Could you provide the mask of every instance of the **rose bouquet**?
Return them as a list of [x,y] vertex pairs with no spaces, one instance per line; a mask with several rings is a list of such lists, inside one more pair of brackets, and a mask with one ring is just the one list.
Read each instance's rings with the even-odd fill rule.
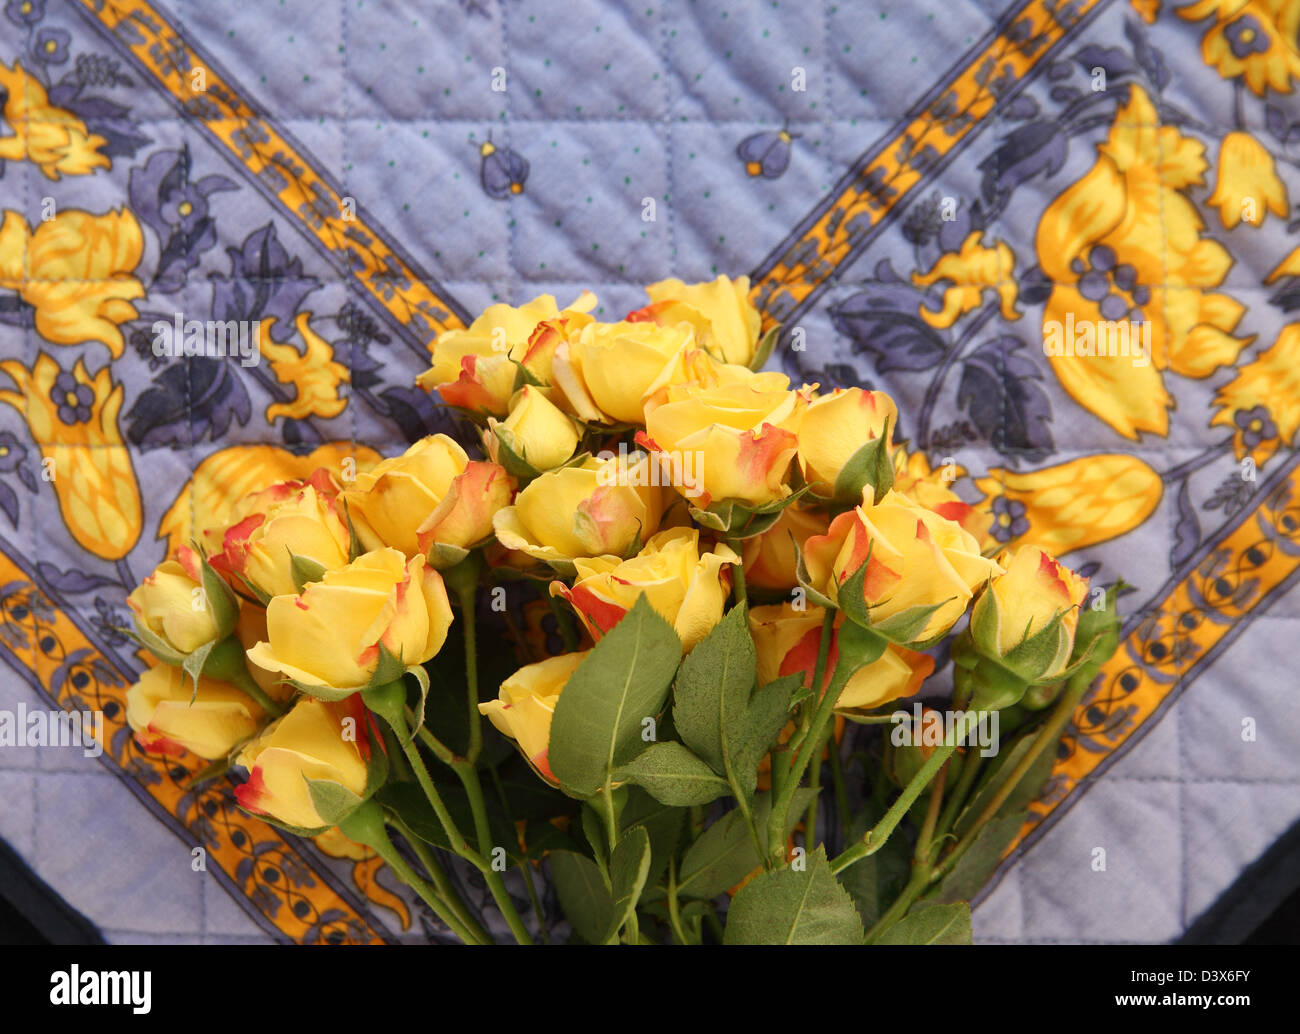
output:
[[[589,292],[563,310],[547,295],[519,307],[492,305],[468,327],[440,334],[420,383],[464,416],[462,441],[438,433],[365,470],[354,464],[256,490],[159,566],[129,598],[139,642],[158,660],[128,693],[128,717],[143,749],[210,758],[202,778],[239,770],[238,806],[303,836],[344,836],[382,857],[461,941],[484,944],[491,936],[447,876],[448,854],[477,871],[516,940],[548,936],[535,885],[540,872],[556,891],[572,940],[593,943],[909,943],[969,938],[968,901],[1010,846],[1050,768],[1064,724],[1119,639],[1115,600],[1031,544],[1001,552],[986,515],[957,496],[953,465],[937,470],[896,438],[898,408],[884,393],[853,388],[822,392],[761,368],[777,338],[750,303],[746,278],[699,284],[668,280],[648,288],[650,303],[614,324],[596,321]],[[926,687],[938,659],[951,664],[951,687]],[[505,886],[513,869],[532,907]]]

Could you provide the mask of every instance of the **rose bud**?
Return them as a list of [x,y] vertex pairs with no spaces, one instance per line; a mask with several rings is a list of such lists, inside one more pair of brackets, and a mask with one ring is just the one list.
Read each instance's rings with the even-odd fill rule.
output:
[[555,405],[540,388],[526,384],[511,400],[509,416],[502,422],[489,418],[485,445],[493,461],[506,466],[506,461],[502,457],[502,446],[537,471],[546,471],[559,466],[571,458],[580,439],[579,429],[575,422]]
[[443,645],[453,618],[442,577],[418,555],[408,560],[399,550],[387,548],[365,553],[347,566],[326,573],[320,581],[308,584],[301,594],[274,597],[267,606],[268,641],[260,642],[247,652],[249,661],[265,669],[282,673],[307,693],[325,690],[330,696],[368,687],[380,662],[380,645],[407,666],[422,664],[436,655]]
[[571,589],[561,581],[551,582],[550,593],[563,598],[571,605],[595,642],[611,630],[643,594],[663,618],[673,625],[687,653],[721,620],[730,585],[723,566],[738,563],[740,558],[725,544],[719,544],[710,551],[700,553],[698,529],[674,528],[654,534],[635,557],[622,561],[612,555],[575,560],[577,579]]
[[[805,482],[810,485],[813,493],[824,498],[833,498],[839,475],[862,448],[887,433],[892,436],[899,416],[894,402],[886,393],[851,387],[814,398],[807,408],[799,429],[798,455]],[[890,448],[887,441],[882,444],[885,449]]]
[[522,755],[544,779],[554,785],[558,785],[548,763],[549,731],[556,703],[569,679],[589,654],[590,650],[559,655],[522,667],[500,685],[498,700],[479,703],[479,709],[503,735],[515,740]]
[[262,709],[244,692],[233,685],[205,677],[199,677],[196,693],[194,682],[177,667],[161,664],[146,670],[126,694],[126,719],[140,745],[147,752],[178,756],[187,751],[208,760],[224,757],[239,743],[257,732],[264,715]]
[[290,712],[270,725],[240,752],[237,763],[250,771],[248,781],[234,789],[236,800],[246,811],[269,817],[294,828],[314,832],[334,824],[319,814],[307,781],[336,783],[357,798],[365,793],[369,779],[369,761],[372,749],[366,713],[358,698],[334,702],[302,697]]
[[796,545],[802,551],[808,538],[814,535],[825,535],[829,526],[829,515],[822,511],[791,505],[782,510],[776,522],[761,534],[741,540],[746,582],[750,587],[790,591],[798,585]]
[[387,546],[401,550],[408,557],[428,554],[436,543],[462,551],[491,535],[494,512],[508,503],[515,487],[503,468],[492,462],[470,461],[464,450],[446,434],[433,434],[413,444],[402,455],[386,459],[367,472],[359,472],[353,485],[340,494],[364,549],[373,550]]
[[978,541],[958,525],[891,489],[878,504],[871,504],[869,492],[863,504],[834,518],[826,535],[809,537],[803,555],[810,585],[834,602],[842,584],[866,564],[861,590],[873,624],[916,607],[935,607],[922,626],[909,639],[924,643],[946,633],[963,614],[977,587],[1003,569],[995,562],[981,556]]
[[163,653],[185,656],[207,643],[223,637],[230,631],[217,608],[221,602],[211,600],[203,589],[203,576],[200,559],[189,547],[181,547],[176,558],[163,561],[126,599],[145,644],[153,649],[155,642]]

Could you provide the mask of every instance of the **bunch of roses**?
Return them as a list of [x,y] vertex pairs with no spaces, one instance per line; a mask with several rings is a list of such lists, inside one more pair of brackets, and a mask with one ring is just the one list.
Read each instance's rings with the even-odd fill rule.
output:
[[[618,787],[635,783],[667,805],[703,804],[728,794],[739,802],[764,870],[784,862],[788,812],[813,758],[821,759],[836,714],[870,722],[880,707],[918,692],[935,663],[925,651],[972,614],[952,648],[957,702],[984,709],[1047,705],[1076,674],[1094,674],[1105,646],[1100,625],[1075,642],[1088,583],[1036,547],[985,556],[989,518],[961,500],[941,472],[894,440],[898,409],[885,393],[853,388],[823,392],[761,367],[776,338],[761,331],[746,279],[659,283],[646,289],[651,303],[613,324],[596,321],[589,292],[563,311],[546,295],[518,307],[492,305],[467,328],[441,333],[420,383],[476,426],[485,459],[474,460],[450,437],[435,434],[345,483],[329,471],[270,486],[236,503],[226,522],[160,565],[129,598],[140,640],[159,660],[128,693],[128,719],[145,749],[229,760],[249,772],[235,793],[242,807],[306,834],[338,827],[382,853],[466,941],[483,938],[476,920],[409,869],[383,832],[390,815],[370,802],[401,754],[443,826],[439,842],[479,866],[518,939],[528,936],[488,859],[489,839],[472,848],[429,778],[417,741],[461,776],[480,835],[484,829],[477,773],[481,711],[548,783],[590,803],[609,827],[591,860],[617,900],[616,855],[627,846],[613,803]],[[556,606],[568,651],[525,665],[500,684],[498,699],[478,703],[473,622],[475,589],[486,579],[537,578]],[[428,674],[453,621],[449,584],[466,628],[471,729],[469,754],[454,755],[422,725]],[[677,739],[635,736],[635,722],[665,715],[672,694]],[[702,720],[692,695],[707,683],[731,702]],[[601,935],[637,939],[635,906]],[[956,746],[912,766],[929,781]],[[767,790],[766,818],[756,818],[755,787]]]

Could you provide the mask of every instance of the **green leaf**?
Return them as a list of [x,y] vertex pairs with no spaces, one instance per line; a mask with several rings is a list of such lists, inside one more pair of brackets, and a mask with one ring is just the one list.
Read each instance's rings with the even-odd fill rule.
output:
[[645,790],[632,785],[628,790],[626,802],[619,816],[620,832],[624,833],[638,826],[645,828],[650,838],[652,853],[647,886],[652,885],[667,868],[671,857],[675,851],[685,823],[687,813],[684,808],[666,805],[656,800]]
[[781,324],[777,324],[770,328],[757,342],[755,353],[749,364],[749,370],[760,371],[771,355],[779,338],[782,328]]
[[823,846],[819,845],[805,858],[802,872],[791,867],[762,874],[750,882],[735,897],[728,912],[724,944],[861,944],[864,936],[863,927],[853,900],[831,872]]
[[496,461],[506,470],[507,474],[516,479],[521,487],[538,477],[541,472],[526,460],[525,456],[516,446],[516,438],[512,431],[503,424],[497,422],[490,433],[495,436],[497,445],[496,452]]
[[614,848],[610,863],[610,877],[613,900],[613,915],[605,939],[607,943],[615,941],[619,932],[634,910],[645,885],[651,862],[651,848],[649,835],[645,828],[638,826],[623,835]]
[[962,856],[941,884],[937,898],[941,902],[969,901],[979,892],[998,867],[1006,850],[1018,834],[1026,818],[1024,810],[995,817],[978,833],[972,845]]
[[362,546],[354,524],[350,515],[350,511],[346,499],[343,499],[343,505],[345,516],[345,521],[349,535],[349,563],[356,560],[363,552]]
[[615,915],[615,902],[596,863],[584,855],[568,851],[556,851],[549,857],[551,877],[565,916],[582,939],[591,944],[604,944]]
[[918,605],[898,612],[885,619],[873,623],[872,627],[877,633],[898,644],[915,644],[924,631],[932,615],[951,601],[945,600],[931,605]]
[[319,582],[327,571],[326,567],[310,557],[294,554],[290,549],[291,565],[291,576],[300,595],[308,583]]
[[725,774],[731,743],[741,732],[746,709],[757,672],[756,650],[748,627],[746,607],[736,605],[692,651],[681,664],[674,690],[673,720],[678,733],[686,744],[719,774]]
[[679,806],[705,804],[731,792],[727,781],[714,773],[708,765],[679,742],[669,741],[654,744],[614,773],[615,780],[634,783],[643,787],[655,798],[665,804]]
[[181,666],[185,659],[185,655],[174,649],[161,637],[148,628],[138,617],[133,614],[134,631],[126,633],[152,653],[161,661],[172,666]]
[[898,922],[889,927],[874,943],[885,945],[970,944],[972,934],[969,905],[964,902],[959,902],[915,909]]
[[350,814],[362,803],[363,799],[342,785],[331,780],[314,780],[304,776],[314,808],[327,825],[333,826]]
[[591,848],[597,864],[603,871],[608,859],[607,834],[604,823],[604,819],[592,804],[589,803],[583,806],[581,813],[581,824],[584,835]]
[[239,601],[234,592],[226,582],[211,566],[206,557],[195,546],[195,553],[201,556],[201,581],[204,597],[211,612],[217,628],[216,640],[221,640],[232,632],[237,621],[240,607]]
[[415,709],[415,720],[410,729],[410,737],[413,738],[424,723],[425,710],[430,686],[430,680],[427,672],[422,665],[413,665],[406,668],[406,673],[414,677],[419,687],[419,699]]
[[893,485],[894,475],[893,461],[887,445],[890,433],[889,421],[886,417],[880,436],[864,444],[846,462],[836,479],[833,490],[833,499],[837,502],[859,505],[863,502],[864,489],[870,486],[873,490],[873,502],[878,505]]
[[748,704],[732,749],[734,757],[733,771],[743,791],[751,795],[756,784],[758,764],[773,744],[789,720],[793,694],[802,684],[802,674],[793,674],[776,679],[755,691]]
[[190,703],[193,704],[197,695],[198,681],[209,656],[218,641],[214,640],[203,644],[189,654],[184,657],[181,666],[184,673],[190,676],[193,681],[194,685]]
[[[686,851],[679,872],[678,892],[682,897],[711,898],[731,888],[762,864],[741,812],[738,808],[727,812],[707,829]],[[794,794],[786,820],[784,833],[787,838],[817,792],[809,788],[802,788]],[[771,795],[763,794],[756,797],[753,813],[757,828],[764,831],[771,808]]]
[[[841,883],[853,898],[865,927],[870,928],[881,918],[903,890],[909,878],[911,869],[910,850],[903,835],[895,835],[890,837],[878,851],[859,860],[838,874]],[[856,842],[884,816],[885,808],[880,802],[869,801],[864,811],[859,814],[849,829],[846,842],[851,844]]]
[[643,595],[613,630],[604,636],[569,680],[557,702],[550,731],[549,760],[553,772],[565,789],[579,797],[589,797],[612,779],[613,770],[633,757],[642,745],[640,734],[642,719],[660,712],[681,656],[681,643],[672,627],[658,614]]

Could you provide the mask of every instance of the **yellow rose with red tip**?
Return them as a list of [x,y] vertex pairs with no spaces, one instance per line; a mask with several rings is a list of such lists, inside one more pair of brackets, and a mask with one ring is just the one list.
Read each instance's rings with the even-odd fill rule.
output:
[[675,358],[694,343],[694,335],[690,325],[659,326],[653,322],[623,322],[613,324],[592,323],[585,326],[571,339],[558,348],[552,366],[553,381],[564,394],[576,415],[589,422],[618,422],[637,425],[642,424],[645,397]]
[[487,716],[498,731],[516,741],[520,751],[538,773],[553,785],[559,785],[548,763],[549,732],[556,704],[569,679],[589,654],[590,650],[559,655],[522,667],[500,685],[499,700],[483,702],[478,705],[480,713]]
[[465,549],[490,536],[495,512],[509,503],[515,485],[501,466],[485,461],[471,461],[461,446],[445,434],[436,434],[417,441],[400,456],[386,459],[369,471],[357,473],[355,483],[340,495],[351,517],[363,548],[394,547],[409,556],[426,554],[435,543]]
[[[749,620],[757,654],[759,684],[765,684],[783,676],[802,674],[804,688],[812,688],[821,638],[825,610],[813,605],[798,611],[790,602],[779,605],[754,607],[750,612]],[[843,688],[836,704],[836,710],[868,710],[897,699],[914,695],[934,669],[934,658],[890,642],[878,659],[858,669]],[[837,616],[819,693],[826,691],[838,660],[838,629],[845,619]]]
[[640,319],[651,319],[662,325],[674,325],[684,321],[692,326],[701,345],[724,362],[747,366],[755,356],[761,329],[761,316],[749,300],[750,284],[747,275],[734,279],[721,276],[712,281],[688,285],[678,279],[667,279],[647,286],[646,291],[652,303],[634,315]]
[[334,783],[358,798],[366,791],[369,779],[369,760],[373,749],[368,715],[357,697],[331,703],[309,697],[300,699],[290,712],[272,724],[242,750],[236,762],[250,771],[248,780],[233,791],[240,806],[253,814],[264,815],[298,829],[313,830],[334,824],[319,814],[307,781]]
[[515,387],[519,361],[523,359],[534,331],[542,321],[561,315],[553,296],[541,295],[519,307],[502,304],[491,305],[466,328],[449,330],[439,334],[433,345],[431,367],[417,378],[417,383],[426,390],[438,392],[447,404],[473,412],[505,417]]
[[[1088,594],[1088,581],[1036,546],[1026,545],[1000,556],[1006,572],[994,577],[975,604],[971,620],[971,633],[981,653],[999,659],[1028,680],[1051,679],[1061,674],[1070,662],[1080,609]],[[1039,649],[1017,653],[1017,648],[1043,634],[1047,637]]]
[[197,685],[177,667],[163,664],[146,670],[126,694],[126,719],[141,747],[151,753],[178,756],[187,751],[208,760],[224,757],[239,743],[256,733],[265,713],[247,694],[231,684],[200,676]]
[[[817,496],[832,497],[839,475],[862,448],[887,433],[891,436],[898,420],[897,406],[886,393],[853,387],[818,396],[807,407],[798,433],[798,456],[804,479]],[[887,440],[882,447],[889,449]]]
[[299,556],[327,570],[347,564],[351,538],[337,506],[335,487],[322,469],[308,481],[281,482],[245,497],[234,509],[232,521],[221,537],[222,551],[211,558],[212,566],[236,585],[241,581],[266,597],[297,592],[292,559]]
[[369,686],[379,664],[381,646],[407,666],[422,664],[439,653],[453,619],[442,577],[419,555],[409,559],[394,547],[371,552],[307,585],[301,594],[276,596],[267,606],[267,639],[248,650],[248,660],[266,670],[279,672],[308,692],[341,695]]
[[493,520],[496,537],[503,546],[565,569],[574,558],[607,555],[624,556],[656,531],[665,508],[666,490],[656,483],[657,471],[651,470],[649,458],[635,453],[628,457],[613,456],[605,461],[592,456],[579,463],[540,475],[518,494],[513,505],[499,510]]
[[572,457],[580,439],[579,426],[548,398],[542,389],[526,384],[511,400],[509,416],[501,422],[488,418],[488,432],[483,440],[493,462],[507,466],[506,449],[537,471],[545,471],[560,466]]
[[665,461],[680,471],[695,470],[692,478],[677,477],[675,486],[700,509],[727,499],[755,506],[774,502],[790,495],[789,472],[798,447],[798,431],[808,403],[803,392],[766,390],[742,382],[715,387],[686,384],[669,388],[666,401],[646,414],[646,432],[637,440],[655,451]]
[[654,608],[675,630],[686,652],[692,649],[721,619],[730,587],[724,568],[741,560],[726,544],[719,544],[710,551],[700,552],[698,529],[674,528],[653,535],[635,557],[621,561],[614,555],[575,560],[576,579],[572,588],[560,581],[551,582],[550,594],[566,599],[596,642],[611,630],[633,606],[643,594]]
[[218,615],[202,586],[202,574],[199,557],[189,547],[181,547],[176,558],[163,561],[127,598],[127,603],[142,634],[149,633],[161,640],[161,646],[181,655],[188,655],[205,644],[214,641],[230,629],[221,629]]
[[865,503],[834,518],[826,534],[808,538],[803,556],[810,585],[834,602],[838,598],[840,586],[866,565],[861,594],[874,624],[919,606],[935,608],[911,640],[926,641],[946,633],[964,613],[976,589],[990,577],[1003,571],[997,562],[981,556],[979,543],[965,529],[891,489],[878,504]]

